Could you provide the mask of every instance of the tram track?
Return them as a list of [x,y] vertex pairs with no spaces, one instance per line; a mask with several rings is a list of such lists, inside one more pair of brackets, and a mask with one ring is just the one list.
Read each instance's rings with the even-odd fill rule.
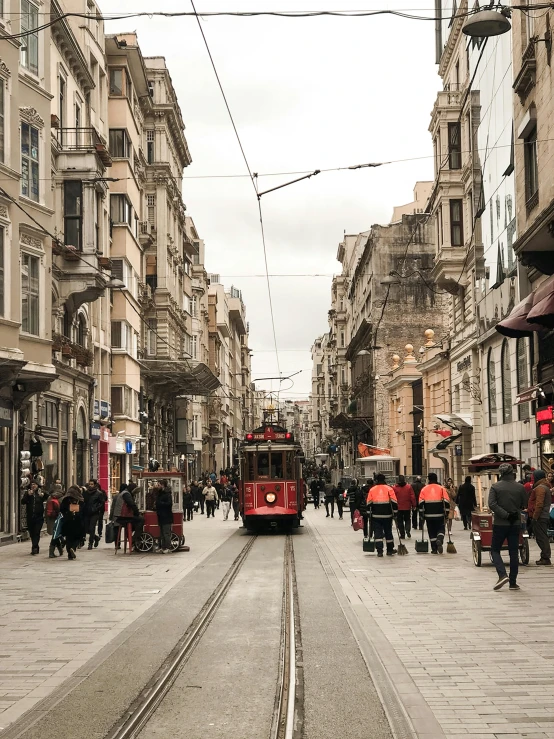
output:
[[[188,661],[201,641],[253,548],[258,536],[251,536],[190,626],[163,663],[122,716],[106,735],[105,739],[137,739],[146,735],[148,724],[156,726],[156,712],[163,707],[164,700],[185,668]],[[283,579],[283,590],[281,610],[281,627],[278,672],[269,739],[298,739],[302,736],[303,716],[303,679],[301,659],[301,639],[292,536],[287,534],[284,542]]]

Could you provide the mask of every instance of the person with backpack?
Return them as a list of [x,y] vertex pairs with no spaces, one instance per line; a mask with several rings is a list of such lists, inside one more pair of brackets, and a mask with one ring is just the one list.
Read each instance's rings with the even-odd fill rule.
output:
[[53,538],[54,526],[60,512],[61,501],[65,494],[60,480],[56,480],[52,488],[50,495],[47,500],[46,507],[46,517],[47,533],[52,537],[49,547],[49,558],[56,558],[55,549],[59,551],[60,557],[63,552],[63,546],[61,537]]
[[83,494],[83,509],[85,538],[88,533],[89,539],[88,549],[90,550],[94,547],[98,547],[100,540],[100,536],[96,534],[99,518],[104,516],[105,502],[104,493],[97,484],[95,480],[90,480]]

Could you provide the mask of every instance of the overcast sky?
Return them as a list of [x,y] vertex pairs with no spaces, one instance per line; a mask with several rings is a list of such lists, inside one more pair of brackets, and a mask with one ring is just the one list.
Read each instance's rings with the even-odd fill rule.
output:
[[[411,201],[415,180],[432,179],[432,149],[428,126],[439,80],[434,59],[434,23],[387,16],[363,18],[212,18],[201,21],[253,173],[267,173],[340,167],[361,163],[423,157],[419,160],[357,171],[323,173],[262,198],[270,274],[328,274],[324,277],[271,278],[280,368],[282,375],[304,370],[284,397],[301,397],[310,391],[311,345],[315,337],[328,330],[331,275],[341,270],[335,254],[344,233],[358,233],[376,223],[390,221],[393,206]],[[220,274],[225,285],[241,288],[249,322],[254,378],[278,374],[270,318],[264,263],[256,199],[249,178],[195,179],[191,176],[242,174],[247,172],[195,18],[114,20],[106,24],[106,33],[136,30],[144,56],[165,55],[182,110],[192,162],[185,173],[183,192],[187,209],[206,244],[207,271]],[[392,0],[387,4],[378,0],[213,0],[196,0],[197,11],[238,10],[408,9],[419,15],[433,15],[430,0]],[[104,13],[192,9],[187,0],[99,0]],[[295,177],[279,176],[260,178],[261,191]],[[270,382],[257,384],[270,390]]]

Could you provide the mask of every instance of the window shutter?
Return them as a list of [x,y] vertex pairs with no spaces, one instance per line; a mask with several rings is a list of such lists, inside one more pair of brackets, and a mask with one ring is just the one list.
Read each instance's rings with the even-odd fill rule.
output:
[[112,260],[112,266],[111,273],[112,279],[118,279],[123,281],[123,276],[124,272],[123,265],[123,260],[119,259],[115,259],[117,260]]

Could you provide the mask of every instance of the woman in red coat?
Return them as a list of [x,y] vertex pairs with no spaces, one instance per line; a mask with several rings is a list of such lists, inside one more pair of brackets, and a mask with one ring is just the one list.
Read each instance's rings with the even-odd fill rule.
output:
[[393,486],[396,496],[398,504],[398,525],[400,537],[402,539],[406,537],[411,538],[411,511],[416,508],[416,500],[414,491],[411,485],[407,483],[404,476],[400,475],[397,483]]

